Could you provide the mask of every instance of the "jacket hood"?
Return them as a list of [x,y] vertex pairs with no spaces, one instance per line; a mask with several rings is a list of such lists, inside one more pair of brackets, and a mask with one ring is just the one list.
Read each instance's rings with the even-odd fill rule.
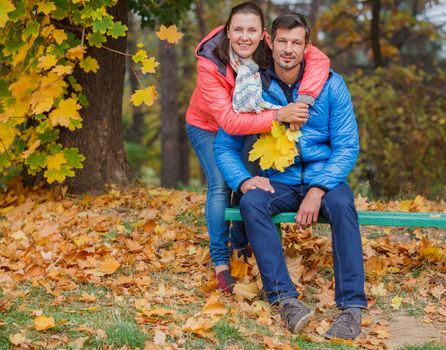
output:
[[214,54],[214,51],[222,39],[224,35],[224,25],[221,25],[209,33],[199,44],[196,49],[195,54],[197,59],[204,58],[209,60],[214,63],[217,67],[219,72],[225,77],[227,73],[227,66],[219,57]]

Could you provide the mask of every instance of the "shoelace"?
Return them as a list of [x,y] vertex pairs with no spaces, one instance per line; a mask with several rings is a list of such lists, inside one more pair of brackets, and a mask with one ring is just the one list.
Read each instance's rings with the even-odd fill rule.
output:
[[352,325],[356,323],[356,320],[355,320],[353,315],[349,312],[341,312],[341,313],[334,317],[334,323],[341,323],[346,324],[351,331],[353,330],[352,327]]
[[291,321],[293,315],[293,311],[296,309],[301,310],[302,308],[296,305],[289,303],[285,304],[284,305],[282,311],[282,316],[286,321],[288,325]]

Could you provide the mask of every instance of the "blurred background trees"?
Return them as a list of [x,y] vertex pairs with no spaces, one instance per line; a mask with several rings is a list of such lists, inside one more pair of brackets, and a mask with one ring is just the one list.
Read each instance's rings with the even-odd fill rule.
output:
[[[443,155],[446,144],[446,42],[446,2],[438,0],[308,0],[294,1],[272,0],[253,0],[262,7],[267,17],[268,28],[276,16],[282,12],[291,10],[304,14],[312,25],[312,42],[329,55],[333,69],[343,75],[349,86],[355,106],[361,140],[361,153],[356,167],[350,179],[355,191],[367,196],[386,197],[424,195],[433,199],[446,197],[445,188],[446,159]],[[203,179],[199,165],[187,141],[184,116],[195,84],[196,69],[195,47],[210,30],[226,21],[230,8],[243,1],[177,0],[120,0],[112,15],[130,28],[126,37],[105,46],[123,51],[126,44],[128,53],[134,54],[140,41],[161,64],[155,76],[139,77],[131,61],[104,49],[92,50],[91,54],[101,62],[100,69],[95,76],[82,77],[81,72],[77,77],[88,97],[90,105],[81,111],[85,126],[74,133],[61,131],[61,139],[67,146],[77,147],[87,157],[82,170],[76,171],[76,177],[68,182],[69,187],[79,192],[90,191],[92,187],[100,190],[108,182],[127,184],[134,178],[166,187],[203,186]],[[155,82],[160,99],[150,108],[131,105],[129,96],[147,82]],[[177,46],[158,41],[155,34],[161,24],[167,25],[176,24],[184,36]],[[9,88],[0,82],[0,95]],[[0,178],[0,187],[5,179],[4,173]],[[0,69],[6,69],[0,61]]]
[[[332,61],[332,68],[346,79],[354,101],[361,139],[361,155],[351,179],[355,191],[368,196],[385,197],[423,195],[433,198],[445,197],[446,158],[443,154],[446,144],[446,46],[445,42],[446,4],[440,1],[409,0],[405,1],[373,0],[363,1],[347,0],[259,1],[264,10],[269,24],[279,13],[289,10],[304,14],[312,25],[312,42],[328,54]],[[184,130],[184,116],[195,82],[195,47],[203,36],[216,26],[225,22],[231,7],[242,1],[222,1],[194,0],[181,17],[179,29],[186,34],[179,45],[171,49],[176,52],[176,60],[172,60],[159,77],[168,87],[160,85],[161,103],[156,107],[137,112],[128,106],[123,107],[127,139],[126,147],[132,166],[142,179],[170,186],[200,185],[201,177],[199,166],[188,146]],[[130,36],[153,43],[153,31],[132,25]],[[162,47],[152,47],[161,60]],[[140,136],[137,140],[131,138],[136,129]],[[169,109],[169,118],[161,111]],[[135,22],[142,23],[138,17],[133,17]],[[132,79],[128,73],[128,86]]]

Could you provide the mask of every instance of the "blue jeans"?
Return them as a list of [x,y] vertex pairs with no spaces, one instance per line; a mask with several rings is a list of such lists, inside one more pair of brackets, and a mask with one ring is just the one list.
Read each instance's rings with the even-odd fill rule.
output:
[[[229,223],[224,218],[224,211],[226,207],[230,207],[231,197],[231,191],[227,185],[215,161],[213,146],[217,133],[209,131],[187,124],[185,125],[189,140],[200,163],[206,178],[208,187],[205,206],[205,210],[206,224],[210,239],[210,255],[214,266],[225,265],[229,265],[230,252],[228,247],[229,231]],[[234,223],[231,233],[238,237],[234,232],[244,231],[243,225],[240,223]],[[243,232],[239,235],[244,236]]]
[[[282,245],[271,216],[281,212],[292,212],[297,211],[308,190],[307,185],[292,186],[276,182],[272,182],[275,191],[274,195],[259,189],[251,190],[241,196],[240,209],[244,222],[246,234],[257,262],[266,294],[270,303],[284,299],[299,296],[292,282],[286,265]],[[327,192],[321,202],[321,214],[330,221],[332,232],[332,242],[335,282],[335,300],[338,308],[356,307],[367,308],[367,300],[364,290],[364,272],[361,240],[357,214],[354,204],[353,194],[349,186],[345,184],[341,184]]]

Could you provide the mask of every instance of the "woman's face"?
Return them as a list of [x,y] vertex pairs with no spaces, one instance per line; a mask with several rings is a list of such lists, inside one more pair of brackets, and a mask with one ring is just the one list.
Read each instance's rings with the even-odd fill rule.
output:
[[260,42],[263,38],[263,30],[260,17],[254,14],[240,14],[242,13],[233,15],[232,19],[227,31],[228,38],[232,48],[236,54],[243,58],[249,58],[256,50]]

